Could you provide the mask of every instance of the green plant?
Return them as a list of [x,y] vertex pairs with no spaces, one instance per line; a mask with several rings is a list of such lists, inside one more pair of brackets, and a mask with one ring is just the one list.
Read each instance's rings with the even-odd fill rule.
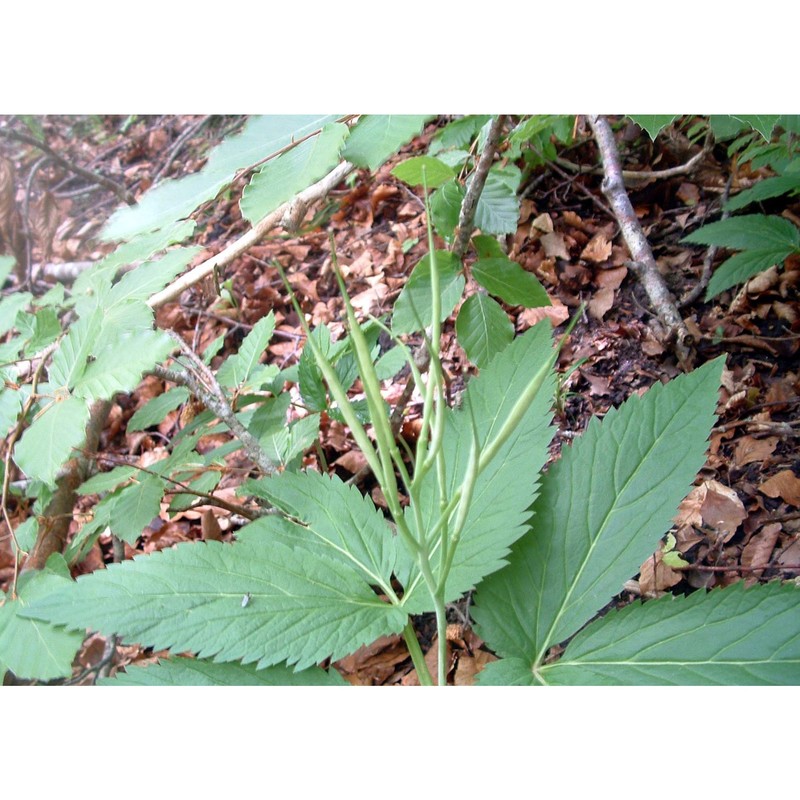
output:
[[[321,668],[385,634],[402,633],[422,683],[445,682],[446,606],[477,586],[474,617],[488,646],[502,657],[481,674],[480,683],[794,683],[800,676],[800,631],[797,589],[791,585],[741,586],[638,604],[595,617],[657,545],[704,459],[723,364],[721,358],[611,410],[545,471],[549,450],[557,352],[547,320],[490,352],[473,348],[480,369],[455,408],[448,406],[439,349],[442,320],[454,310],[465,280],[448,252],[437,251],[429,224],[427,261],[389,319],[358,320],[337,270],[347,321],[347,336],[336,342],[327,328],[307,329],[305,351],[295,370],[280,372],[259,362],[274,330],[270,315],[258,322],[233,355],[212,368],[220,341],[199,356],[177,338],[153,329],[153,301],[194,256],[193,248],[173,248],[157,262],[152,255],[191,234],[192,223],[175,223],[192,202],[204,202],[240,169],[245,156],[225,143],[226,180],[213,153],[203,178],[160,190],[174,211],[154,202],[115,216],[110,230],[133,237],[78,283],[71,296],[0,304],[0,317],[18,330],[5,349],[7,387],[0,395],[16,462],[31,480],[22,490],[46,526],[98,404],[135,387],[143,371],[152,371],[176,387],[139,410],[134,426],[151,426],[194,394],[208,406],[172,442],[168,457],[146,473],[123,465],[83,481],[77,491],[104,496],[65,555],[52,554],[43,569],[24,571],[0,608],[0,669],[43,680],[67,675],[85,629],[196,657],[173,656],[152,668],[132,668],[114,683],[341,684],[335,669]],[[220,450],[202,455],[196,448],[202,434],[223,429],[237,437],[220,449],[243,447],[263,476],[244,481],[239,492],[262,501],[263,511],[237,532],[234,543],[194,542],[124,562],[70,581],[68,561],[80,560],[83,542],[105,527],[131,540],[168,489],[179,504],[212,495],[215,484],[206,477]],[[389,508],[388,518],[365,496],[335,477],[301,469],[300,454],[314,442],[322,411],[343,419],[364,454]],[[373,168],[418,130],[423,120],[367,118],[339,140],[338,151]],[[422,428],[414,452],[395,437],[380,380],[406,365],[423,400]],[[428,672],[413,620],[428,612],[436,616],[439,649],[436,675]],[[309,415],[286,430],[287,379],[298,383]],[[49,348],[23,392],[20,354],[40,353]],[[496,275],[472,268],[472,277],[505,300]],[[403,335],[420,332],[428,358],[424,368]],[[479,258],[498,258],[493,243],[473,239]],[[25,303],[35,304],[34,325],[16,318]],[[395,346],[380,356],[378,333],[388,333]],[[355,403],[347,393],[360,377],[364,400]],[[40,537],[20,527],[15,532],[20,546]],[[309,146],[303,174],[310,181],[315,150]],[[118,279],[117,267],[142,259],[144,263]],[[65,308],[78,318],[61,332]],[[9,493],[7,458],[2,505]],[[551,650],[570,640],[560,659]],[[274,196],[257,213],[269,216]]]

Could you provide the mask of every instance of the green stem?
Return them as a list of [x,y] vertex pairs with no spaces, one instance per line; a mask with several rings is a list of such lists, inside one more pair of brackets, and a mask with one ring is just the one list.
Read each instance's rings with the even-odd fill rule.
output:
[[417,673],[421,685],[428,686],[433,686],[433,680],[427,665],[410,619],[403,630],[403,636]]

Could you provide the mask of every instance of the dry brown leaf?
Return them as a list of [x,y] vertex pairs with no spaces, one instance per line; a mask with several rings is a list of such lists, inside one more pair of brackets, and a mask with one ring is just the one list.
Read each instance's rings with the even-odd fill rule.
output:
[[[741,555],[741,564],[746,567],[755,567],[768,565],[779,536],[782,530],[782,525],[776,522],[765,525],[760,531],[750,538]],[[758,578],[763,572],[759,570],[752,574]]]
[[608,287],[604,287],[595,292],[588,304],[588,311],[591,317],[601,322],[605,315],[612,307],[614,303],[614,289]]
[[682,183],[677,191],[676,195],[686,206],[693,206],[697,205],[700,199],[700,193],[696,184],[685,182]]
[[678,507],[678,513],[674,516],[675,523],[679,528],[692,527],[699,528],[703,523],[703,516],[700,511],[706,498],[706,487],[703,482],[699,486],[695,486]]
[[461,653],[458,658],[454,679],[454,685],[459,686],[470,686],[475,684],[475,677],[488,663],[498,660],[497,657],[490,653],[479,649],[473,656]]
[[382,282],[378,282],[372,287],[357,294],[351,298],[351,303],[354,309],[360,312],[362,316],[367,316],[372,315],[379,316],[382,310],[382,304],[389,291],[388,286]]
[[532,229],[536,230],[544,234],[551,234],[554,230],[553,221],[549,214],[543,213],[535,218],[532,223]]
[[548,318],[554,327],[558,326],[569,318],[569,309],[556,297],[550,297],[552,305],[526,309],[519,314],[517,318],[519,323],[519,330],[524,330],[533,326],[543,319]]
[[367,460],[363,453],[359,450],[350,450],[335,460],[333,464],[341,467],[351,474],[356,474],[367,464]]
[[788,504],[796,507],[800,507],[800,478],[796,477],[791,469],[787,469],[778,473],[759,486],[759,491],[769,497],[774,498],[779,497]]
[[603,233],[596,233],[583,249],[580,255],[581,258],[598,264],[606,261],[611,257],[612,249],[611,243]]
[[683,573],[672,569],[662,562],[662,552],[658,551],[644,562],[641,567],[639,581],[639,585],[642,596],[651,598],[660,596],[668,589],[680,582],[683,578]]
[[738,441],[733,453],[733,461],[734,465],[740,467],[753,462],[762,462],[773,453],[779,441],[779,437],[770,437],[759,439],[749,435],[746,435]]
[[15,170],[12,162],[6,158],[0,156],[0,233],[7,245],[11,245],[11,231],[15,209]]
[[203,511],[201,518],[201,531],[203,540],[210,541],[208,540],[218,541],[222,541],[222,531],[214,513],[209,507]]
[[706,525],[720,532],[724,532],[732,536],[740,524],[747,515],[742,502],[737,493],[732,489],[714,480],[704,481],[705,495],[700,510],[704,521]]
[[566,260],[570,258],[565,242],[564,236],[560,233],[553,232],[542,235],[541,240],[546,256],[550,258],[560,258]]
[[394,673],[396,665],[409,658],[408,651],[401,636],[397,635],[381,637],[374,642],[361,648],[354,653],[336,662],[336,668],[351,684],[360,685],[368,685],[381,684]]
[[606,288],[617,289],[622,283],[627,275],[628,270],[625,266],[608,269],[602,269],[597,271],[594,281],[598,288]]

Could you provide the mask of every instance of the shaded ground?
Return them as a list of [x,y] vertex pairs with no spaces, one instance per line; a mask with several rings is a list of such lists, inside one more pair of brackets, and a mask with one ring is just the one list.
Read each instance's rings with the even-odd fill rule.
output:
[[[689,299],[680,310],[696,341],[690,360],[695,367],[725,352],[729,357],[707,463],[675,522],[675,545],[689,565],[673,570],[655,552],[614,602],[731,583],[800,575],[800,464],[797,435],[800,263],[791,261],[710,302],[690,298],[702,272],[706,250],[680,244],[681,238],[704,222],[718,218],[725,189],[753,180],[718,145],[688,173],[665,179],[645,179],[628,192],[673,295]],[[542,280],[553,300],[553,323],[560,324],[585,301],[587,308],[561,355],[559,367],[565,376],[558,398],[554,453],[598,416],[654,383],[674,377],[684,368],[653,332],[648,301],[626,264],[629,256],[601,193],[596,150],[588,136],[568,150],[557,165],[535,171],[522,188],[522,211],[517,232],[506,241],[509,255]],[[299,326],[272,262],[276,260],[290,273],[292,285],[314,324],[322,322],[341,328],[342,306],[330,266],[330,232],[356,308],[363,313],[387,313],[415,263],[427,251],[423,202],[389,173],[400,156],[372,175],[360,172],[352,186],[341,186],[309,214],[299,235],[273,234],[231,265],[219,279],[231,281],[232,304],[218,298],[212,287],[197,286],[157,312],[159,325],[179,331],[200,350],[224,332],[226,352],[233,352],[253,323],[274,309],[278,323],[268,359],[280,367],[294,363],[303,347]],[[156,179],[195,172],[211,146],[242,123],[238,118],[169,117],[120,118],[47,118],[43,124],[51,148],[70,161],[108,177],[138,198]],[[97,259],[108,251],[92,240],[120,198],[51,161],[38,166],[23,199],[33,207],[49,193],[58,211],[52,253],[32,252],[33,261],[68,262]],[[117,398],[100,445],[102,467],[131,462],[143,467],[159,457],[172,434],[188,419],[192,408],[177,409],[155,432],[126,433],[126,420],[165,386],[157,378],[146,378],[133,396]],[[354,683],[406,683],[415,680],[405,647],[399,636],[380,640],[336,665]],[[662,134],[654,144],[626,129],[619,142],[626,170],[661,170],[687,162],[700,148],[678,134]],[[339,422],[327,421],[318,448],[306,455],[307,464],[358,480],[364,491],[373,492],[360,458]],[[490,656],[470,628],[467,601],[451,608],[452,680],[467,684]],[[208,257],[247,229],[237,207],[242,184],[210,207],[198,240]],[[207,535],[200,510],[158,518],[142,534],[136,551],[148,552]],[[442,350],[453,396],[458,394],[467,365],[454,336],[452,320],[445,328]],[[28,143],[0,141],[0,153],[14,160],[19,176],[29,177],[42,154]],[[248,464],[241,453],[234,453],[218,495],[232,494]],[[101,538],[79,570],[90,571],[113,559],[111,541]],[[506,308],[518,332],[534,325],[542,311]],[[0,543],[0,580],[5,589],[14,567],[8,538]],[[97,636],[82,651],[77,672],[101,658],[104,642]],[[213,511],[222,537],[228,539],[240,522],[219,508]],[[119,647],[119,664],[155,657],[136,647]],[[412,439],[419,410],[412,397],[402,434]],[[800,205],[781,199],[767,209],[800,217]],[[425,152],[434,124],[401,155]],[[392,396],[399,399],[405,384],[399,381]],[[16,509],[20,522],[28,511]]]

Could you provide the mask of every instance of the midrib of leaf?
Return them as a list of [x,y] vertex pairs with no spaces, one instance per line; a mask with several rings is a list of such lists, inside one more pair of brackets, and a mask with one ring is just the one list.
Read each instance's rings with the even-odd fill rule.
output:
[[[550,639],[565,611],[570,599],[584,572],[614,513],[626,506],[618,506],[613,504],[603,520],[566,594],[558,612],[555,616],[542,642],[540,650],[537,654],[534,663],[534,670],[541,665],[551,643]],[[621,491],[615,491],[615,496],[620,497],[638,474],[650,453],[659,444],[666,434],[666,427],[653,441],[622,487]],[[673,418],[689,400],[687,395],[672,414]],[[587,528],[591,532],[591,527],[589,523],[589,516],[590,506],[586,502]],[[541,612],[542,604],[537,602],[537,631]],[[622,452],[621,448],[616,448],[615,465]],[[595,479],[595,472],[592,471],[589,495]]]

